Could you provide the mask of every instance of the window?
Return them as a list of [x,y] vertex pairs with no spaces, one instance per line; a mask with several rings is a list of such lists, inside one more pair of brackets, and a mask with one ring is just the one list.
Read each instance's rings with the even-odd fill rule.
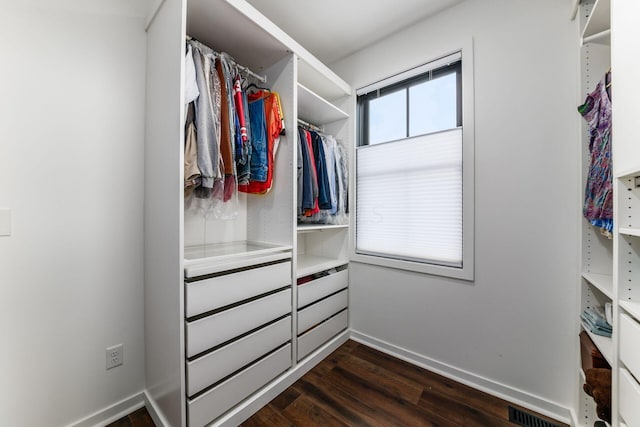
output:
[[473,276],[473,150],[471,132],[465,132],[465,103],[471,105],[463,95],[463,54],[459,52],[358,90],[358,146],[356,150],[356,206],[353,260],[364,262],[471,280]]

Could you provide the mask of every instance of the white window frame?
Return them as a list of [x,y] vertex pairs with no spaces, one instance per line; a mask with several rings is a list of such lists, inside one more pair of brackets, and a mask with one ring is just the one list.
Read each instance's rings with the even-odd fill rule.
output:
[[[355,169],[355,160],[351,160],[355,178],[351,180],[352,186],[350,193],[352,200],[351,216],[352,222],[350,237],[350,260],[357,262],[422,273],[470,281],[474,281],[474,256],[475,236],[474,232],[475,216],[475,164],[474,131],[474,75],[473,40],[469,39],[448,50],[444,50],[429,57],[423,64],[428,65],[432,63],[437,66],[438,60],[459,52],[461,52],[462,96],[463,186],[463,205],[462,218],[463,222],[462,255],[462,267],[453,267],[374,255],[356,253],[357,207],[357,173]],[[380,84],[386,86],[394,82],[390,79],[402,80],[411,76],[418,69],[425,67],[421,65],[406,71],[406,77],[401,74],[389,77],[388,83],[385,83],[386,79],[363,86],[360,90]],[[355,159],[355,151],[350,158]]]

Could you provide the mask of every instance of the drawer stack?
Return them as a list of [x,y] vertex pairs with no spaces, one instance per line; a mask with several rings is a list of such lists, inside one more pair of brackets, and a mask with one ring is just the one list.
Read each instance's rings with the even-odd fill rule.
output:
[[297,303],[297,361],[301,360],[323,344],[348,327],[348,270],[346,265],[337,268],[321,272],[312,276],[299,279],[297,289],[298,294]]
[[291,267],[290,257],[272,262],[252,264],[203,276],[185,279],[185,327],[186,389],[189,427],[203,426],[213,421],[292,366]]
[[640,401],[640,385],[637,380],[640,379],[640,325],[634,318],[624,313],[620,313],[620,359],[621,363],[619,381],[619,412],[626,425],[631,426],[640,425],[640,407],[638,404]]

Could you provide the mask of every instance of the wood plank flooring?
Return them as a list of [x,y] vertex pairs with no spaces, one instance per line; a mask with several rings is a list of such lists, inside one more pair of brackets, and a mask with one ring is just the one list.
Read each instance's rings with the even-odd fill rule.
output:
[[156,427],[146,408],[144,407],[108,425],[107,427]]
[[[243,423],[241,427],[322,427],[361,426],[384,427],[512,427],[516,425],[508,421],[508,407],[510,403],[428,371],[353,341],[348,341],[267,405]],[[150,419],[139,424],[130,416],[128,420],[123,419],[106,427],[149,427],[154,425]],[[560,425],[565,425],[548,418],[534,414]]]
[[[242,427],[267,426],[271,427],[360,426],[391,427],[404,426],[419,427],[512,427],[517,425],[509,422],[508,409],[510,403],[428,371],[353,341],[348,341],[288,389],[243,423]],[[544,419],[563,425],[557,421],[535,414]]]

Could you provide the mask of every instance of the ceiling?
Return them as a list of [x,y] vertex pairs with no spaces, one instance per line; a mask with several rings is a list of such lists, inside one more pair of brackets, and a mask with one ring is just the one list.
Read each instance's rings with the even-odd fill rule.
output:
[[462,0],[288,0],[246,0],[324,63],[331,64],[425,18],[463,1]]

